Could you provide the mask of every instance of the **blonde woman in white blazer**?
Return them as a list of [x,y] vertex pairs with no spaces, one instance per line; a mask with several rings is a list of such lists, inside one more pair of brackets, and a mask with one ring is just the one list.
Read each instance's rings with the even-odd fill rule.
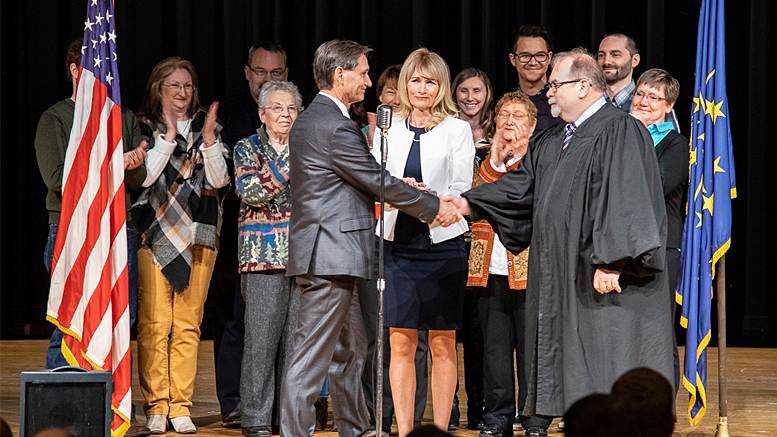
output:
[[[391,360],[389,374],[400,437],[407,435],[413,428],[415,381],[415,354],[419,329],[429,331],[429,348],[432,355],[432,393],[434,405],[434,423],[438,428],[447,429],[457,377],[457,365],[455,331],[461,327],[461,316],[467,273],[467,256],[463,235],[469,229],[465,218],[445,229],[437,223],[424,223],[397,210],[387,211],[385,220],[386,324],[390,329]],[[430,190],[438,195],[459,195],[470,188],[473,176],[474,143],[469,125],[458,118],[450,91],[450,74],[446,62],[438,55],[422,47],[410,54],[403,65],[398,82],[401,106],[388,132],[388,151],[387,170],[393,175],[420,189]],[[373,154],[379,161],[381,139],[377,134],[374,138]]]

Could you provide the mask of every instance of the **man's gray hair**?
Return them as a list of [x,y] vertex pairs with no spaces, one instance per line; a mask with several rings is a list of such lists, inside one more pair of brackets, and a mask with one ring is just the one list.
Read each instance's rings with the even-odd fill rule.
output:
[[268,52],[273,53],[277,53],[283,56],[284,60],[284,66],[286,66],[287,61],[287,57],[285,52],[281,45],[274,42],[268,41],[264,41],[253,45],[249,50],[248,55],[247,66],[251,67],[253,55],[257,50],[261,49]]
[[333,88],[333,73],[337,67],[341,67],[345,70],[353,70],[357,67],[360,56],[363,55],[368,56],[373,50],[368,47],[349,40],[337,39],[322,43],[315,52],[313,64],[313,73],[316,84],[319,90],[327,90]]
[[289,93],[294,98],[296,107],[299,113],[302,109],[302,98],[296,85],[289,81],[270,80],[264,84],[261,89],[257,100],[259,108],[263,110],[266,107],[268,98],[273,92],[278,91]]
[[603,92],[606,90],[606,80],[602,69],[593,55],[584,48],[580,47],[574,49],[556,54],[552,57],[551,66],[552,69],[563,60],[571,58],[573,60],[570,67],[570,75],[578,79],[585,79],[590,83],[593,89]]

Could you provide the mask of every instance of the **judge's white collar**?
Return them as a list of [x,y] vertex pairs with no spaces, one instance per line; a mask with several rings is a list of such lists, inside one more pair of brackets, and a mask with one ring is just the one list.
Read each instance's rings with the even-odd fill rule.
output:
[[598,111],[602,107],[606,104],[606,100],[603,95],[600,99],[595,102],[584,111],[577,120],[575,120],[574,124],[576,128],[579,128],[583,122],[584,122]]
[[334,101],[345,117],[350,118],[348,111],[348,109],[345,104],[338,99],[332,95],[319,90],[319,94],[327,97]]

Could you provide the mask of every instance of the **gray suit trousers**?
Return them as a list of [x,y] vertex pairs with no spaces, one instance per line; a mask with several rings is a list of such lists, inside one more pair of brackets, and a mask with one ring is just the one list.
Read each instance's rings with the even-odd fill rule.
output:
[[241,274],[241,290],[245,303],[245,336],[240,386],[242,427],[270,426],[274,405],[279,396],[282,379],[292,351],[293,335],[296,328],[300,291],[293,278],[285,277],[285,270],[273,270],[267,271]]
[[341,437],[355,437],[363,435],[369,428],[365,399],[361,384],[367,345],[366,335],[359,300],[355,286],[356,278],[351,276],[315,276],[309,275],[297,276],[297,283],[302,290],[292,356],[281,390],[281,436],[290,437],[312,436],[315,423],[315,402],[318,398],[325,376],[329,377],[330,397],[336,426]]

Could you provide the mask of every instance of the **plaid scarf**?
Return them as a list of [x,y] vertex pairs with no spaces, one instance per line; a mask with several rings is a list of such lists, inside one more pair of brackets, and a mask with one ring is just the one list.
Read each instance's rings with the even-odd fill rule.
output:
[[[184,291],[188,286],[193,257],[190,249],[191,245],[201,245],[215,250],[221,223],[221,207],[218,191],[210,185],[205,176],[203,160],[199,147],[203,143],[202,130],[205,120],[205,112],[199,112],[191,121],[191,144],[179,133],[176,137],[176,146],[165,168],[154,184],[144,190],[133,206],[133,215],[138,231],[143,233],[143,246],[151,249],[155,261],[173,288],[178,292]],[[166,126],[162,123],[156,125],[150,140],[151,146],[158,135],[166,133]]]

